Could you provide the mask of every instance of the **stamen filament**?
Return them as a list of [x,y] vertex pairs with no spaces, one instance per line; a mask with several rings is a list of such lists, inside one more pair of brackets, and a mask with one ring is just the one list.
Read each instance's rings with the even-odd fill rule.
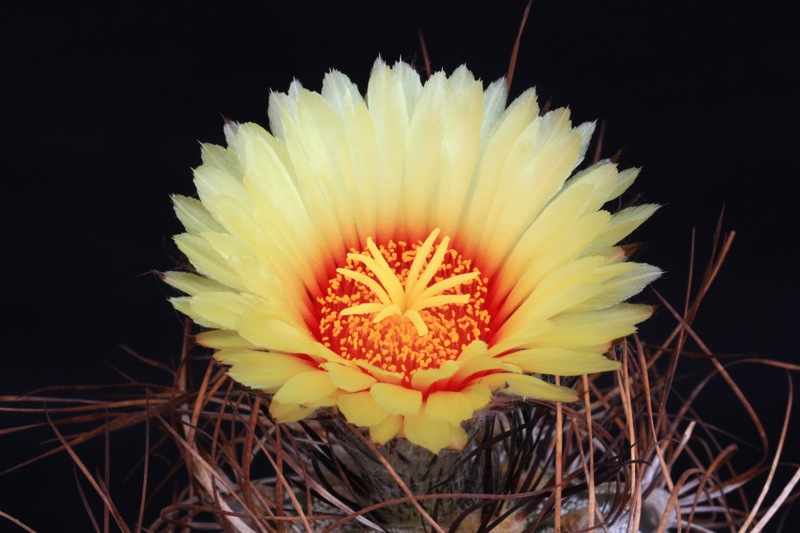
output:
[[[380,272],[375,272],[381,282],[395,302],[402,298],[403,290],[402,284],[397,278],[396,274],[390,265],[389,265],[372,239],[368,237],[367,242],[368,249],[372,253],[374,260],[380,267]],[[380,276],[381,272],[385,276]]]
[[373,322],[377,323],[386,318],[395,314],[401,315],[402,317],[403,313],[402,311],[397,305],[393,304],[388,306],[387,306],[381,311],[373,318]]
[[470,298],[470,294],[457,294],[453,295],[437,295],[421,300],[419,300],[409,309],[417,311],[427,308],[441,306],[449,304],[453,304],[462,305],[468,303]]
[[412,324],[415,328],[419,336],[421,337],[427,334],[429,330],[422,317],[416,310],[408,310],[404,313],[403,317],[409,319]]
[[451,277],[436,283],[425,290],[416,298],[419,299],[423,299],[435,294],[439,293],[462,284],[466,283],[477,278],[479,273],[473,271],[472,273],[464,274]]
[[430,261],[417,282],[412,292],[406,296],[406,299],[412,301],[423,291],[436,273],[441,265],[449,243],[449,237],[444,237]]
[[405,287],[372,239],[367,238],[367,248],[372,257],[364,254],[351,253],[346,256],[352,261],[363,264],[377,279],[374,279],[361,272],[343,268],[337,269],[337,273],[367,286],[380,301],[352,306],[340,311],[341,316],[376,313],[373,322],[378,323],[389,316],[397,315],[411,322],[420,336],[428,334],[428,328],[419,312],[423,309],[448,305],[463,305],[470,300],[470,294],[440,294],[445,291],[474,280],[479,276],[477,272],[456,275],[439,281],[428,287],[430,282],[438,272],[448,251],[449,237],[444,237],[438,246],[429,262],[425,265],[426,260],[440,231],[437,227],[417,250],[405,280]]
[[365,303],[346,308],[339,313],[344,316],[360,314],[376,313],[382,310],[387,308],[384,304],[380,303]]
[[391,305],[391,299],[389,296],[378,283],[364,274],[355,271],[340,268],[336,271],[344,276],[360,282],[369,287],[372,291],[380,300],[384,305]]
[[417,283],[419,274],[425,261],[440,230],[437,228],[432,232],[421,246],[417,250],[407,276],[406,281],[405,290],[406,294],[410,294],[414,289]]
[[446,237],[436,246],[440,231],[436,228],[424,241],[413,244],[391,240],[379,246],[369,238],[362,252],[346,254],[346,264],[331,281],[326,296],[318,298],[320,318],[319,341],[346,359],[378,367],[388,372],[401,374],[403,386],[410,385],[412,376],[419,370],[439,367],[444,361],[456,360],[473,341],[485,339],[489,332],[490,313],[486,309],[487,284],[472,261],[461,256],[457,250],[448,248],[450,240]]

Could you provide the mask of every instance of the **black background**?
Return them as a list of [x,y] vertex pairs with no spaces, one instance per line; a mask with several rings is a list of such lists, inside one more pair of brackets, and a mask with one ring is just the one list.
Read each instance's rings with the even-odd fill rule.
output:
[[[346,72],[363,90],[375,57],[422,62],[417,32],[423,32],[434,69],[452,70],[464,62],[486,83],[504,75],[525,3],[519,0],[471,6],[454,1],[428,5],[405,2],[280,3],[162,6],[139,3],[16,9],[2,23],[2,181],[3,327],[5,338],[0,356],[0,394],[16,394],[47,385],[121,382],[109,364],[146,376],[117,346],[122,342],[148,356],[170,363],[179,353],[182,320],[165,301],[170,294],[151,272],[173,267],[170,236],[181,231],[168,199],[171,193],[192,194],[191,168],[199,163],[199,141],[223,143],[222,118],[266,124],[269,89],[284,91],[294,77],[316,91],[330,67]],[[729,3],[720,8],[686,2],[536,1],[522,41],[511,96],[535,84],[541,99],[572,108],[574,123],[602,118],[607,122],[604,156],[623,148],[621,167],[644,167],[632,191],[665,207],[636,234],[646,244],[638,259],[661,266],[667,273],[654,286],[679,308],[685,292],[692,227],[697,229],[698,264],[703,267],[720,210],[725,206],[724,228],[737,230],[733,250],[696,323],[698,333],[716,354],[749,354],[797,364],[798,284],[795,183],[798,139],[798,49],[789,11],[769,4]],[[0,508],[38,529],[82,531],[91,527],[76,499],[70,462],[62,457],[0,479]],[[776,440],[789,392],[783,372],[748,367],[733,372]],[[724,388],[713,386],[701,403],[714,421],[756,443],[751,426]],[[39,435],[0,438],[0,469],[39,450]],[[641,331],[646,339],[658,342],[674,324],[663,308]],[[140,472],[127,485],[115,480],[122,499],[136,500]],[[785,458],[798,461],[800,440],[791,433]],[[710,368],[686,361],[686,370]],[[143,441],[135,431],[123,438]]]

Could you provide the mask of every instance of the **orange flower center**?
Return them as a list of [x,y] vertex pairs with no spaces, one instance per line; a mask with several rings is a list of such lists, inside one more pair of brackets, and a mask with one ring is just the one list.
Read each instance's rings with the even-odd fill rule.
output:
[[331,279],[326,295],[318,299],[321,318],[319,328],[321,342],[346,359],[363,361],[389,371],[403,373],[403,384],[410,384],[410,378],[417,369],[438,368],[443,361],[456,359],[469,343],[487,337],[490,316],[485,307],[488,282],[470,260],[463,258],[456,250],[448,248],[450,238],[444,237],[437,247],[433,246],[439,232],[437,228],[425,241],[410,245],[402,241],[391,241],[379,247],[369,238],[366,251],[348,253],[346,267],[337,269],[337,276]]

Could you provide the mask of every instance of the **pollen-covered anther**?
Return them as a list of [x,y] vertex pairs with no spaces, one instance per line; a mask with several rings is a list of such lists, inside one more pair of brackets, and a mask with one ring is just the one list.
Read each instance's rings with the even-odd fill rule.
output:
[[366,250],[360,253],[355,250],[347,255],[347,268],[337,268],[337,276],[331,279],[326,297],[318,299],[321,306],[320,338],[327,346],[337,351],[345,358],[362,360],[390,371],[402,372],[408,380],[416,369],[438,367],[444,360],[455,359],[469,342],[483,338],[488,332],[489,315],[484,309],[486,288],[478,269],[449,246],[450,240],[445,236],[434,249],[434,242],[440,233],[436,228],[425,241],[409,246],[403,241],[390,241],[384,246],[378,246],[369,238]]

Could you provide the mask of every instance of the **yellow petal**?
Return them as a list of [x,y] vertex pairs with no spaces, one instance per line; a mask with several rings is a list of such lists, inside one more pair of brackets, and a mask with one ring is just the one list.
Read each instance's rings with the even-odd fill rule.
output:
[[[531,278],[528,283],[536,284],[542,275],[541,268],[536,269],[538,276],[530,274],[531,262],[541,262],[541,257],[558,251],[561,246],[571,243],[576,236],[569,231],[582,212],[591,195],[591,186],[584,184],[579,184],[567,188],[552,201],[524,232],[499,276],[496,288],[502,294],[506,294],[525,276]],[[568,243],[563,242],[565,233],[569,235]]]
[[389,415],[377,424],[370,427],[370,436],[373,442],[380,444],[384,444],[393,438],[399,433],[403,426],[403,417],[400,415]]
[[337,389],[333,382],[329,373],[325,371],[308,371],[294,375],[275,393],[274,400],[284,404],[291,404],[289,403],[302,404],[316,401],[325,397],[333,395]]
[[606,227],[602,230],[595,240],[592,249],[614,245],[630,234],[658,210],[660,206],[655,204],[645,204],[631,207],[621,210],[613,215]]
[[425,84],[411,116],[405,141],[406,148],[404,165],[405,169],[403,184],[398,202],[407,206],[401,214],[405,215],[401,221],[405,226],[413,228],[425,227],[427,223],[427,216],[432,207],[428,202],[419,202],[420,198],[429,199],[433,198],[441,165],[439,161],[446,118],[445,114],[447,77],[440,71],[430,77]]
[[[483,107],[484,109],[480,137],[482,141],[485,140],[501,118],[506,106],[508,93],[506,81],[502,78],[491,83],[483,92]],[[480,149],[484,148],[481,145]]]
[[172,198],[175,211],[179,219],[188,232],[196,235],[208,231],[222,231],[222,227],[210,214],[200,201],[196,199],[175,194]]
[[471,418],[474,412],[473,405],[469,398],[460,392],[444,391],[438,391],[430,394],[426,401],[425,408],[426,415],[432,420],[438,422],[444,422],[454,425],[458,425],[463,421]]
[[581,135],[571,129],[568,109],[562,108],[550,112],[534,120],[522,133],[513,144],[501,174],[496,178],[499,182],[496,195],[491,200],[492,204],[481,239],[481,247],[487,259],[482,270],[485,275],[492,275],[516,244],[524,231],[560,189],[574,166],[580,150]]
[[354,242],[356,236],[353,221],[353,199],[358,193],[354,190],[351,170],[344,167],[350,167],[349,154],[345,149],[347,135],[341,118],[321,95],[301,88],[297,95],[297,110],[293,127],[286,130],[286,146],[294,166],[297,183],[308,212],[315,221],[316,232],[323,238],[325,246],[335,250],[346,250],[345,242]]
[[516,372],[516,369],[511,369],[509,365],[500,359],[491,357],[486,352],[480,357],[476,357],[471,359],[461,366],[458,372],[451,377],[449,384],[450,389],[461,388],[462,384],[471,380],[474,375],[491,370],[500,370]]
[[449,378],[457,372],[461,365],[454,361],[448,360],[443,362],[439,368],[434,368],[418,370],[412,375],[411,380],[412,388],[425,394],[428,390],[435,382]]
[[561,386],[552,385],[536,377],[520,374],[499,373],[487,376],[481,379],[479,383],[483,384],[498,392],[506,392],[515,394],[520,396],[524,399],[530,398],[534,398],[553,401],[561,401],[568,402],[577,400],[577,394],[574,390]]
[[[194,170],[194,182],[201,200],[204,206],[208,206],[209,200],[222,196],[226,196],[246,204],[248,199],[242,186],[241,177],[236,177],[221,169],[206,165],[201,165]],[[212,215],[219,215],[212,210]],[[215,219],[221,222],[216,216]]]
[[254,310],[249,310],[241,314],[235,328],[243,337],[254,344],[271,350],[287,352],[313,354],[316,350],[318,344],[307,330],[279,319],[272,315]]
[[573,310],[591,298],[603,293],[603,282],[620,275],[625,272],[635,268],[635,264],[623,263],[608,265],[605,256],[589,256],[569,263],[547,274],[528,298],[505,321],[497,334],[502,338],[508,336],[529,324],[549,319],[563,312]]
[[199,345],[220,350],[227,348],[256,348],[253,344],[243,338],[236,331],[222,330],[211,330],[197,334],[194,338],[195,343]]
[[301,420],[313,414],[317,407],[303,407],[297,404],[283,404],[274,400],[270,403],[270,414],[280,423],[287,423]]
[[610,193],[607,200],[612,200],[617,198],[629,188],[638,175],[641,169],[639,168],[633,168],[618,172],[617,182],[614,188]]
[[444,422],[435,421],[429,418],[424,411],[416,415],[406,416],[404,422],[403,430],[405,438],[413,443],[423,447],[436,454],[444,448],[449,448],[459,450],[464,448],[468,439],[466,433],[460,425],[454,425]]
[[[282,277],[296,281],[301,280],[311,293],[319,295],[320,288],[315,274],[326,260],[329,252],[313,218],[313,214],[307,210],[287,153],[286,146],[261,128],[252,124],[244,124],[239,128],[238,149],[246,164],[247,170],[244,175],[244,187],[250,197],[259,225],[251,229],[252,234],[263,233],[259,248],[261,257],[276,270],[280,269],[286,274]],[[261,228],[270,230],[267,234]],[[272,93],[270,100],[277,94]]]
[[227,261],[218,251],[214,249],[208,241],[200,236],[186,233],[174,236],[174,241],[178,247],[189,259],[198,272],[224,285],[236,290],[244,290],[243,285]]
[[518,351],[501,357],[503,361],[517,365],[525,372],[566,376],[573,376],[615,370],[619,367],[619,363],[611,360],[601,354],[589,352],[584,352],[552,347],[542,347]]
[[492,399],[492,392],[490,388],[484,384],[480,383],[475,383],[459,391],[471,402],[473,410],[481,409],[490,403]]
[[359,426],[366,427],[376,426],[385,420],[388,415],[374,399],[370,393],[367,391],[348,394],[343,394],[338,397],[338,407],[349,423]]
[[375,125],[376,147],[381,164],[376,167],[377,174],[372,178],[377,185],[375,202],[384,209],[377,210],[376,229],[377,233],[373,238],[378,241],[382,241],[393,236],[398,222],[399,199],[403,180],[405,141],[410,112],[423,88],[418,75],[406,63],[399,63],[391,69],[379,59],[373,67],[368,86],[366,98],[370,114]]
[[494,357],[507,351],[530,345],[537,341],[542,337],[552,332],[555,328],[553,320],[545,320],[527,324],[516,329],[508,330],[499,333],[495,337],[493,345],[488,352],[488,356]]
[[[551,235],[550,241],[532,245],[521,241],[519,248],[531,249],[535,255],[526,258],[519,254],[506,262],[503,277],[513,284],[498,315],[506,316],[516,308],[537,289],[538,285],[549,273],[586,254],[586,251],[610,218],[609,212],[602,211],[591,213],[560,227],[556,230],[544,231],[537,227],[531,230]],[[518,271],[515,275],[512,270],[515,264],[518,265]]]
[[233,176],[241,175],[242,171],[235,151],[216,145],[205,143],[201,145],[201,154],[203,165],[217,168]]
[[474,184],[475,189],[465,213],[464,233],[466,241],[465,255],[475,256],[480,248],[480,238],[485,227],[492,204],[488,199],[496,197],[499,186],[498,176],[502,174],[511,150],[516,140],[539,113],[535,89],[528,89],[512,102],[483,141],[482,151],[478,165],[477,175]]
[[[328,371],[334,384],[338,388],[348,392],[362,391],[367,389],[376,382],[375,378],[353,366],[347,366],[337,363],[329,362],[319,365],[323,368]],[[362,424],[366,426],[371,424]]]
[[373,177],[377,174],[378,162],[375,127],[366,104],[357,87],[348,77],[341,73],[333,71],[324,77],[322,95],[340,115],[348,133],[340,140],[348,145],[342,150],[350,155],[350,164],[352,172],[353,189],[359,192],[353,199],[352,212],[355,219],[355,225],[363,242],[367,236],[376,236],[375,222],[378,209],[375,200],[377,185]]
[[565,313],[554,318],[550,321],[553,327],[544,334],[532,339],[527,343],[522,342],[517,345],[518,348],[555,346],[568,349],[577,349],[607,345],[612,341],[628,335],[637,331],[635,325],[647,319],[653,313],[653,307],[648,305],[640,305],[623,303],[607,308],[594,311]]
[[[464,176],[473,176],[478,156],[481,128],[481,123],[484,118],[484,97],[483,84],[475,79],[471,72],[464,66],[460,66],[449,78],[449,91],[448,106],[445,111],[448,116],[441,144],[440,169],[437,180],[438,190],[434,197],[438,204],[428,213],[429,225],[437,225],[448,233],[457,231],[464,204],[469,194],[471,181]],[[432,216],[435,212],[435,223]]]
[[263,390],[267,392],[274,392],[285,384],[296,375],[309,373],[316,370],[315,366],[307,360],[293,355],[250,350],[243,350],[229,349],[216,352],[215,357],[221,364],[232,365],[228,372],[232,379],[249,387]]
[[363,369],[382,383],[386,383],[394,385],[400,385],[404,376],[402,373],[389,371],[363,361],[358,360],[353,361],[357,366]]
[[194,317],[197,316],[217,324],[221,327],[227,329],[236,329],[237,323],[242,312],[251,307],[246,299],[239,294],[231,292],[203,292],[192,297],[189,301],[191,312],[190,316]]
[[[203,204],[212,212],[223,227],[226,232],[210,232],[202,233],[201,236],[212,235],[224,235],[228,234],[235,239],[230,243],[225,243],[226,249],[236,251],[236,255],[230,257],[246,257],[251,250],[255,250],[261,241],[261,232],[251,230],[256,224],[254,217],[256,213],[248,198],[234,198],[222,195],[204,199]],[[226,255],[225,249],[218,247],[217,243],[210,241],[220,252]],[[244,245],[250,249],[236,247]]]
[[483,341],[473,341],[465,348],[459,356],[457,360],[458,362],[463,364],[472,359],[485,354],[488,349],[488,345]]
[[401,386],[384,383],[377,383],[371,387],[371,393],[376,402],[388,413],[394,415],[412,415],[418,413],[422,406],[422,393],[419,391],[405,388]]
[[587,186],[591,189],[591,194],[584,205],[582,209],[575,210],[575,215],[580,216],[586,213],[599,210],[607,202],[611,199],[610,196],[616,192],[615,187],[617,184],[618,173],[616,165],[606,160],[595,163],[586,169],[576,173],[568,182],[566,187],[555,201],[559,200],[574,188]]
[[231,292],[229,288],[221,284],[204,277],[189,273],[181,272],[171,271],[164,273],[162,279],[170,285],[183,292],[191,295],[195,295],[202,292]]
[[631,266],[630,270],[602,283],[602,292],[583,302],[580,306],[576,306],[576,310],[606,308],[616,304],[640,292],[646,286],[662,275],[662,270],[646,263],[625,263],[626,266]]
[[192,297],[176,297],[169,300],[173,307],[178,311],[191,318],[193,322],[204,327],[211,328],[221,328],[223,326],[201,315],[194,311],[191,305]]

